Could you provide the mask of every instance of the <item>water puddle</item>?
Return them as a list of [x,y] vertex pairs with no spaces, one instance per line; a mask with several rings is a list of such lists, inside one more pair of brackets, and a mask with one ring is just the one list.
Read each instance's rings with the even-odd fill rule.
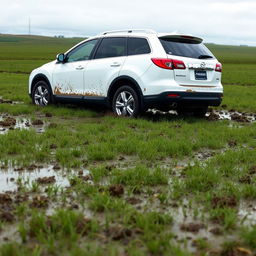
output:
[[7,131],[14,130],[28,130],[32,128],[33,129],[38,133],[43,133],[45,130],[46,124],[41,120],[34,120],[32,121],[31,119],[20,117],[11,117],[7,115],[3,115],[1,116],[0,117],[0,134],[5,134],[9,132]]
[[246,225],[251,226],[256,225],[256,205],[254,201],[254,203],[242,202],[239,207],[238,214],[239,217],[245,226]]
[[16,191],[21,183],[27,187],[32,187],[34,181],[38,183],[38,184],[45,185],[53,184],[57,186],[63,187],[67,187],[71,185],[70,182],[70,177],[75,175],[79,175],[80,177],[84,177],[89,175],[91,173],[87,170],[80,171],[74,170],[65,171],[61,170],[56,170],[56,166],[50,165],[46,167],[37,167],[32,170],[20,168],[16,169],[10,167],[6,169],[0,169],[0,193],[7,191]]

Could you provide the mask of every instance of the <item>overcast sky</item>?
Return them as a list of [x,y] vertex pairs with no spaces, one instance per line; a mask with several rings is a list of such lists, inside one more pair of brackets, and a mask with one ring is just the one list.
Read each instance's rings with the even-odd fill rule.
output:
[[256,0],[145,0],[49,0],[0,0],[1,13],[0,18],[0,33],[23,34],[28,34],[28,21],[30,16],[31,22],[31,34],[46,35],[84,36],[94,35],[106,30],[111,30],[127,28],[150,28],[160,32],[171,32],[175,31],[192,34],[203,37],[206,42],[211,42],[225,44],[241,44],[256,45]]

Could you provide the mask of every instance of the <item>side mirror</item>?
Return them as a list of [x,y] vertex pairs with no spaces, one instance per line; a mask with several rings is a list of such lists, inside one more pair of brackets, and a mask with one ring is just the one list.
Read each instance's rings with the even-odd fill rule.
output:
[[65,57],[66,57],[64,53],[59,53],[61,54],[58,54],[56,58],[58,62],[64,63],[65,59]]

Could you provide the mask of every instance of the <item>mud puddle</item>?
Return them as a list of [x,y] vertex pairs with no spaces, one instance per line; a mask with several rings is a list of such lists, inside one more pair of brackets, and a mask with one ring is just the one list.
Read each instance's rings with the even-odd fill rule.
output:
[[[205,118],[210,121],[226,120],[238,122],[243,123],[249,123],[256,122],[256,115],[255,113],[251,113],[241,112],[234,110],[215,110],[211,108],[210,107],[208,111],[206,114]],[[170,118],[171,119],[177,118],[178,116],[177,111],[173,110],[166,112],[160,111],[155,109],[151,109],[146,112],[145,117],[152,119],[154,121],[159,121],[162,119]],[[187,116],[192,116],[192,113],[188,113]]]
[[0,134],[6,134],[8,131],[13,130],[27,130],[32,128],[33,129],[38,133],[43,133],[45,130],[47,124],[45,123],[41,120],[32,120],[27,118],[19,117],[13,117],[6,115],[1,115],[0,118]]
[[90,175],[90,173],[87,169],[79,172],[76,170],[65,171],[61,170],[57,170],[55,165],[50,165],[46,167],[41,166],[39,167],[32,166],[27,168],[17,168],[17,169],[10,167],[6,169],[0,169],[0,193],[8,191],[16,191],[21,184],[27,187],[32,187],[33,182],[37,182],[40,185],[48,185],[53,184],[60,187],[66,187],[70,186],[72,181],[71,177],[77,174],[81,177],[85,177]]
[[256,114],[252,113],[238,112],[240,111],[230,110],[231,111],[223,110],[214,110],[210,109],[210,113],[209,111],[206,115],[207,119],[211,121],[220,120],[227,120],[244,123],[251,123],[256,121]]

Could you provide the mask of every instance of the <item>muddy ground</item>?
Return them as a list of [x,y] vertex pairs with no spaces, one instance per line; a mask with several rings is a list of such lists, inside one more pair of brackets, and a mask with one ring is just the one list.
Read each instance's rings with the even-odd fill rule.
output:
[[[111,184],[109,176],[96,183],[90,169],[98,166],[98,162],[91,163],[88,168],[68,169],[61,167],[56,161],[49,164],[33,164],[29,166],[16,166],[12,164],[2,164],[0,171],[0,220],[4,225],[0,230],[0,243],[5,243],[12,240],[23,242],[17,230],[17,224],[20,218],[17,214],[17,210],[25,204],[32,209],[41,209],[47,216],[51,216],[57,208],[62,208],[82,211],[86,219],[84,225],[94,217],[103,227],[104,217],[100,208],[98,215],[88,207],[86,200],[82,206],[76,198],[76,192],[72,190],[79,183],[89,186],[97,186],[98,191],[107,193],[114,198],[120,198],[133,207],[139,212],[143,213],[153,209],[165,214],[171,214],[173,220],[172,231],[176,243],[195,255],[256,255],[251,249],[236,245],[226,252],[223,248],[223,241],[232,241],[237,239],[236,235],[224,230],[221,221],[204,222],[209,216],[200,205],[191,202],[190,198],[164,203],[162,186],[156,186],[149,189],[141,188],[133,194],[122,184]],[[169,170],[168,186],[172,187],[174,177],[182,179],[188,166],[192,166],[199,161],[202,166],[215,156],[237,146],[237,142],[231,140],[226,147],[220,150],[205,149],[194,153],[192,157],[179,160],[174,167],[172,160],[167,158],[155,163],[147,162],[148,167],[152,168],[156,165]],[[42,133],[51,125],[51,121],[42,120],[42,116],[32,119],[22,116],[0,115],[0,134],[6,134],[10,131],[34,129],[38,133]],[[248,227],[256,224],[256,205],[251,200],[239,202],[233,197],[216,197],[212,201],[211,205],[213,208],[228,207],[236,209],[238,220]],[[256,113],[243,113],[233,110],[215,110],[211,109],[204,118],[210,122],[217,122],[221,120],[229,120],[231,125],[256,122]],[[100,242],[108,243],[109,239],[113,241],[121,241],[127,243],[143,231],[134,229],[125,228],[117,225],[99,232]],[[111,171],[119,168],[124,171],[128,168],[135,167],[138,159],[134,156],[121,156],[116,160],[104,161],[105,170]],[[171,119],[176,117],[176,112],[163,113],[158,111],[154,111],[146,114],[145,118],[155,121],[165,118]],[[245,177],[240,181],[250,183],[250,177]],[[52,117],[47,112],[44,117]],[[54,154],[55,145],[51,145]],[[204,251],[208,254],[199,254]],[[208,250],[208,244],[212,245]],[[2,103],[13,103],[6,101]]]

